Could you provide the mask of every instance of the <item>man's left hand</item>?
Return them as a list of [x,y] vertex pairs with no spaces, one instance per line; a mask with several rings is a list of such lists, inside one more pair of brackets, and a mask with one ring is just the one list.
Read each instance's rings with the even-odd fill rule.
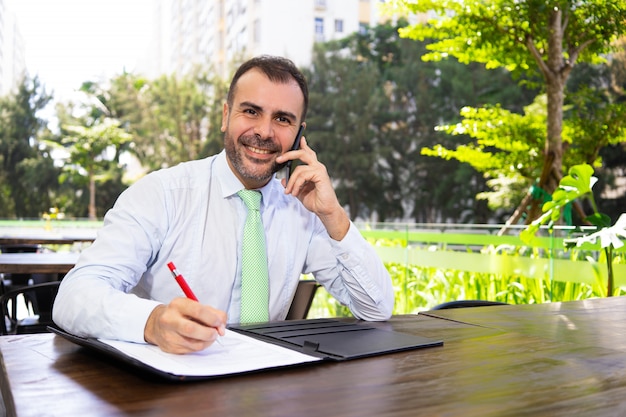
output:
[[340,241],[346,235],[350,226],[348,217],[338,200],[325,165],[318,161],[316,153],[309,147],[304,136],[301,141],[301,146],[299,150],[290,151],[278,157],[276,161],[282,163],[297,159],[303,163],[296,167],[287,184],[282,180],[286,195],[290,194],[299,199],[306,208],[317,215],[325,226],[331,238]]

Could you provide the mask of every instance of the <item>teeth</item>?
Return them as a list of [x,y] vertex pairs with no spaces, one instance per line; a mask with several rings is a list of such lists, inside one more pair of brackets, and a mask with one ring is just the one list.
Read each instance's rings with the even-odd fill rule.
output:
[[248,147],[252,152],[262,154],[267,154],[272,153],[268,150],[267,150],[256,148],[250,146]]

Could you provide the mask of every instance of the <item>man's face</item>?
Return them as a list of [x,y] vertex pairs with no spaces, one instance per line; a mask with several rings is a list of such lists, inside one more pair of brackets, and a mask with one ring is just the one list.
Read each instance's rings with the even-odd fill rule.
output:
[[230,167],[247,189],[260,188],[269,181],[276,169],[276,157],[291,148],[298,129],[304,103],[303,95],[296,81],[292,80],[285,84],[271,82],[260,70],[254,69],[243,74],[237,82],[231,109],[224,103],[221,131],[225,132],[224,145]]

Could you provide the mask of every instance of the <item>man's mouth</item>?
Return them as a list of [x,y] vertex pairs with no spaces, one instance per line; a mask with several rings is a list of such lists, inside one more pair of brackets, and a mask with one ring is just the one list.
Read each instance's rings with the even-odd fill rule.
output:
[[257,148],[255,147],[246,145],[246,148],[253,153],[260,154],[264,154],[262,155],[274,153],[273,152],[273,151],[266,149]]

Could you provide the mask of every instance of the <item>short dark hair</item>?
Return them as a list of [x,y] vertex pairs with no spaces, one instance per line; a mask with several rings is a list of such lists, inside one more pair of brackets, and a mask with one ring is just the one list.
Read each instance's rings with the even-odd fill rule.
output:
[[295,80],[303,93],[304,103],[303,111],[301,117],[304,122],[308,108],[308,88],[306,78],[291,60],[281,57],[265,55],[261,55],[250,59],[242,64],[235,73],[231,81],[228,93],[227,100],[229,107],[232,107],[237,82],[242,75],[253,69],[257,69],[264,73],[271,82],[288,83],[291,79]]

